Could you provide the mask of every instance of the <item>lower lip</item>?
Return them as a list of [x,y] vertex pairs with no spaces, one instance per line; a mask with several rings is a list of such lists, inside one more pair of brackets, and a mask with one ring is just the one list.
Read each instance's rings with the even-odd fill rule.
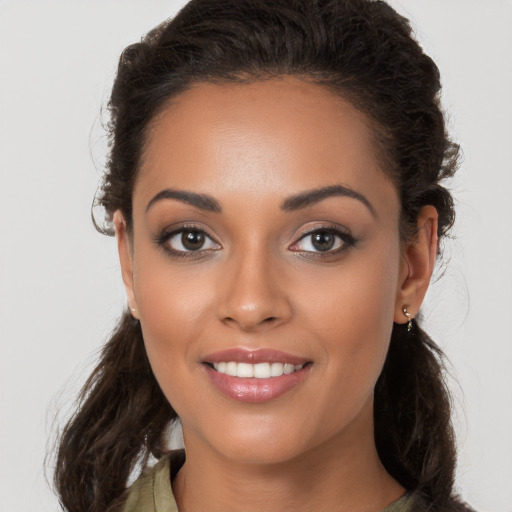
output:
[[309,372],[311,365],[309,364],[300,370],[277,377],[272,377],[267,379],[234,377],[229,375],[218,372],[210,366],[206,365],[204,367],[209,378],[216,388],[226,396],[232,399],[244,402],[253,403],[265,402],[275,399],[296,387],[303,381]]

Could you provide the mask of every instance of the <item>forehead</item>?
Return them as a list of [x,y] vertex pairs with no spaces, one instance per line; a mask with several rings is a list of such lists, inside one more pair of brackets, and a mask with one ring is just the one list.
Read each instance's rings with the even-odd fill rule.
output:
[[384,201],[396,200],[396,191],[381,168],[376,154],[371,124],[367,117],[346,100],[319,85],[289,77],[242,84],[223,84],[199,83],[172,100],[153,121],[148,131],[146,144],[135,192],[147,198],[167,187],[178,188],[208,193],[222,199],[242,194],[247,198],[252,195],[256,198],[288,195],[312,188],[337,184],[347,185],[371,196],[385,195]]

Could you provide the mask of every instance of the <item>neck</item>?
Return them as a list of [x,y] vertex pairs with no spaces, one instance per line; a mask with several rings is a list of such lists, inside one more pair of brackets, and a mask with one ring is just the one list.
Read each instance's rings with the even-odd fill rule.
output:
[[235,511],[254,512],[264,510],[268,512],[326,510],[361,512],[373,512],[381,510],[401,496],[405,491],[386,471],[380,461],[375,447],[372,422],[365,421],[366,431],[362,432],[359,425],[355,425],[346,432],[290,460],[269,464],[250,464],[229,460],[200,443],[188,442],[185,435],[187,460],[172,485],[180,512],[197,512],[207,510],[211,512],[226,512]]

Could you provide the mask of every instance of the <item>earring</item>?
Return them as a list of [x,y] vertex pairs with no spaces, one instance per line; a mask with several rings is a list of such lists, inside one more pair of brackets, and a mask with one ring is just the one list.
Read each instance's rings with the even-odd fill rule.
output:
[[407,311],[407,307],[404,306],[402,310],[403,314],[407,317],[408,321],[407,326],[407,331],[410,332],[412,328],[412,322],[413,318],[412,314]]

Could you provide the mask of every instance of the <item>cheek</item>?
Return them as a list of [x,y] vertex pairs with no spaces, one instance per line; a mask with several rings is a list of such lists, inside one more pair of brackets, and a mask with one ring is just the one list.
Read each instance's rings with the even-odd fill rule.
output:
[[392,324],[398,283],[399,255],[398,249],[392,250],[388,247],[386,251],[377,251],[353,252],[340,266],[309,276],[304,272],[302,291],[296,293],[301,297],[301,306],[304,310],[308,309],[314,317],[323,320],[318,323],[326,329],[345,330],[365,332],[367,328],[379,330],[385,325]]
[[[171,288],[161,276],[156,281],[146,280],[139,290],[141,326],[146,350],[150,364],[156,379],[165,397],[182,419],[187,419],[188,404],[193,403],[198,392],[194,388],[194,382],[190,380],[190,369],[197,368],[194,339],[198,338],[198,331],[196,317],[199,311],[194,306],[193,296],[189,293],[180,292],[175,282]],[[187,385],[181,385],[187,381]]]
[[309,329],[323,338],[324,357],[329,361],[329,370],[336,373],[353,388],[360,387],[363,393],[371,390],[380,373],[386,356],[393,325],[395,299],[397,291],[399,260],[399,250],[393,251],[378,252],[378,258],[371,254],[359,258],[354,252],[353,260],[331,272],[327,278],[313,286],[308,287],[309,293],[301,308],[308,311]]
[[180,374],[183,363],[193,364],[196,359],[197,346],[193,341],[198,339],[208,301],[206,289],[200,284],[205,282],[196,275],[173,269],[165,257],[153,251],[139,251],[139,260],[134,269],[134,289],[147,353],[157,379],[165,393],[166,383],[174,376]]

